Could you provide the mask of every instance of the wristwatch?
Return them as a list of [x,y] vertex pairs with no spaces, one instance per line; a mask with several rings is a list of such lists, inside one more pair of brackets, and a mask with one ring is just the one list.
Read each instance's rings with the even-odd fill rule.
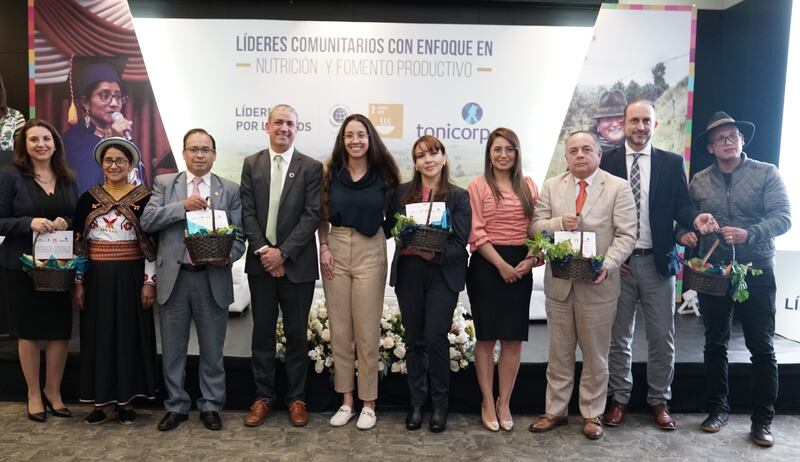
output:
[[282,250],[280,251],[281,257],[285,260],[289,259],[288,258],[288,254]]
[[746,243],[751,245],[755,243],[756,239],[755,233],[751,230],[747,230],[748,232],[748,236],[746,242]]

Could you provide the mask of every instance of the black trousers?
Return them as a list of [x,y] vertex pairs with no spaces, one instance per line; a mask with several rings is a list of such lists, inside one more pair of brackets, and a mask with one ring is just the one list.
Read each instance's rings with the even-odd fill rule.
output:
[[775,328],[775,302],[776,286],[772,268],[767,268],[761,276],[748,276],[746,280],[749,290],[749,299],[742,303],[734,302],[729,295],[723,296],[699,295],[700,307],[705,328],[705,343],[704,358],[707,380],[707,404],[709,412],[731,412],[728,400],[728,363],[727,352],[731,329],[732,317],[734,310],[741,321],[746,346],[751,353],[752,371],[752,400],[754,407],[751,419],[754,424],[769,425],[774,415],[774,406],[778,392],[778,368],[773,343]]
[[284,333],[287,340],[285,361],[288,386],[285,402],[290,403],[296,400],[305,400],[306,379],[309,365],[307,332],[308,326],[308,317],[314,293],[314,282],[292,283],[287,277],[275,278],[267,274],[266,276],[248,275],[248,279],[251,296],[251,305],[254,323],[252,338],[252,367],[256,389],[256,397],[273,403],[277,397],[275,387],[276,363],[276,328],[279,308],[283,318]]
[[397,278],[395,289],[405,331],[407,371],[407,377],[411,398],[411,405],[416,406],[424,405],[427,400],[429,386],[433,407],[447,410],[448,402],[450,370],[449,343],[447,336],[450,330],[454,309],[458,300],[458,293],[451,290],[442,276],[442,266],[431,264],[416,256],[401,256],[398,261]]

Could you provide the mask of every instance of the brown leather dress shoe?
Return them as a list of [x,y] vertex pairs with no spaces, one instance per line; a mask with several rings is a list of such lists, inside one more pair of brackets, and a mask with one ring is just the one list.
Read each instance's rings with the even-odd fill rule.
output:
[[265,399],[257,399],[251,406],[248,414],[244,419],[244,425],[250,427],[255,427],[263,424],[265,420],[271,412],[271,404]]
[[625,417],[627,413],[627,404],[623,404],[616,401],[612,400],[608,409],[603,417],[603,424],[612,427],[616,427],[621,425],[624,421]]
[[557,427],[567,425],[569,419],[565,416],[556,416],[546,413],[541,416],[528,427],[531,432],[547,432]]
[[309,420],[305,402],[297,400],[289,404],[289,420],[291,424],[296,427],[304,426],[308,424]]
[[660,429],[670,431],[676,429],[676,422],[671,416],[669,412],[668,406],[665,404],[660,404],[651,408],[651,413],[655,420],[656,424]]
[[599,417],[584,419],[584,425],[583,432],[585,437],[589,439],[594,440],[600,439],[603,435],[603,428],[601,420]]

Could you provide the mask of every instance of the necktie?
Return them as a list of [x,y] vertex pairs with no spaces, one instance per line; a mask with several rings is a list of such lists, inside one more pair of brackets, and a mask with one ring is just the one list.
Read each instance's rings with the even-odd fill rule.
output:
[[199,187],[203,182],[203,181],[202,177],[197,177],[197,176],[193,178],[192,183],[193,183],[193,187],[191,195],[194,196],[201,196],[200,190]]
[[[192,180],[192,189],[191,196],[197,196],[202,197],[199,188],[200,184],[204,182],[202,178],[195,176]],[[192,260],[187,248],[185,251],[184,260],[185,263],[192,264]]]
[[576,201],[576,213],[578,216],[581,212],[585,202],[588,194],[586,190],[588,183],[583,180],[579,180],[578,184],[580,188]]
[[632,190],[636,207],[637,223],[637,230],[636,237],[639,238],[640,226],[639,222],[640,216],[641,183],[640,172],[640,168],[637,160],[644,154],[634,152],[632,165],[631,165],[629,182]]
[[272,246],[277,245],[277,224],[280,200],[282,189],[282,169],[281,165],[282,155],[274,155],[270,184],[269,201],[265,236]]

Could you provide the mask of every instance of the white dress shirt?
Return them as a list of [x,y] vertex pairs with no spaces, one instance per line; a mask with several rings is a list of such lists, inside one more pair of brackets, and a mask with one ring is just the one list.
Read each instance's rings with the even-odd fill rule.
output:
[[629,182],[630,180],[630,173],[634,158],[633,154],[638,153],[644,154],[638,158],[640,177],[640,204],[639,237],[635,244],[635,249],[652,249],[653,245],[652,236],[649,219],[649,191],[651,172],[652,146],[649,143],[642,151],[636,151],[631,148],[626,141],[625,145],[626,155],[626,165]]
[[[201,177],[203,181],[198,185],[199,192],[202,198],[207,200],[211,196],[210,185],[211,175],[211,171]],[[186,172],[187,186],[187,197],[191,196],[194,189],[193,181],[196,176],[187,170]]]

